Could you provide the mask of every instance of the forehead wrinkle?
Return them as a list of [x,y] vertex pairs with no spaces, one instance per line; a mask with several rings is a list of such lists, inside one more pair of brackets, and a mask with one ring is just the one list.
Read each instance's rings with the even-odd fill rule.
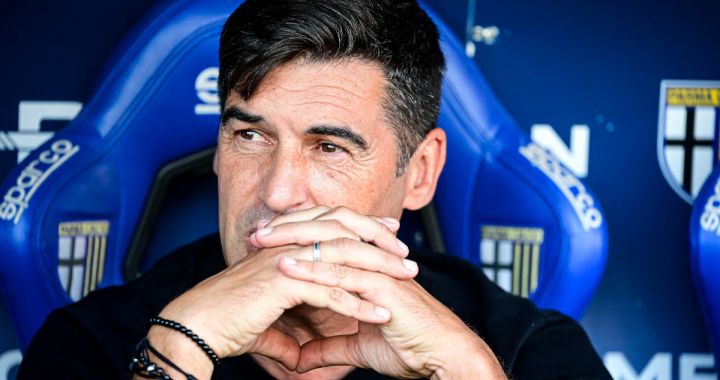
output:
[[300,106],[313,106],[326,107],[343,110],[348,113],[355,114],[360,114],[360,110],[356,107],[352,107],[348,105],[327,101],[316,99],[308,99],[308,100],[295,103],[295,105]]
[[278,89],[292,93],[310,93],[321,96],[345,101],[350,99],[364,101],[368,96],[367,94],[375,92],[376,91],[368,91],[372,88],[360,88],[360,85],[355,88],[359,91],[354,91],[338,85],[326,84],[312,84],[308,86],[301,86],[296,88],[292,88],[285,86],[277,86]]
[[[371,89],[379,90],[384,93],[387,81],[384,71],[377,63],[360,59],[352,58],[329,61],[312,61],[300,60],[292,61],[271,71],[265,79],[259,84],[258,93],[265,87],[270,88],[274,86],[290,91],[306,91],[310,88],[317,87],[329,87],[334,88],[339,86],[325,84],[321,82],[325,77],[324,73],[328,71],[333,71],[342,76],[345,82],[351,83],[353,87],[360,89],[359,93],[364,94],[369,93]],[[297,82],[292,79],[298,71],[304,71],[309,68],[317,74],[311,79],[306,79],[301,82]],[[344,70],[341,66],[347,66],[352,64],[356,67],[352,70]],[[296,88],[287,87],[296,83],[302,87]],[[286,82],[283,87],[278,86],[277,82]],[[302,86],[303,82],[309,84],[309,86]],[[290,69],[288,70],[278,70],[282,68]],[[314,79],[320,78],[320,82]],[[361,95],[352,95],[361,97]]]
[[[316,86],[325,90],[320,93],[308,89],[286,90],[298,93],[307,93],[312,96],[300,96],[288,104],[295,106],[315,106],[335,108],[353,114],[358,114],[367,115],[371,113],[366,111],[370,108],[378,109],[382,110],[382,104],[371,100],[366,100],[366,96],[349,91],[339,86],[319,85]],[[378,115],[382,118],[384,115]]]

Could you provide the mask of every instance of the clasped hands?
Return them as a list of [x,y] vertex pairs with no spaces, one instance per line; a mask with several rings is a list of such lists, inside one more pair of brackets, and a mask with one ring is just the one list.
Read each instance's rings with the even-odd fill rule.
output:
[[[418,272],[417,264],[407,259],[408,248],[394,236],[400,224],[394,219],[363,215],[346,208],[329,208],[320,206],[280,216],[268,222],[249,237],[249,242],[256,250],[218,274],[205,280],[170,303],[159,315],[190,327],[212,347],[221,358],[246,354],[259,354],[277,361],[288,369],[302,373],[321,367],[344,365],[371,369],[389,376],[403,378],[430,377],[434,378],[503,377],[502,370],[489,347],[455,315],[413,280]],[[357,330],[349,334],[323,337],[301,343],[273,325],[284,313],[301,304],[329,310],[357,321]],[[321,262],[313,262],[312,242],[321,242]]]

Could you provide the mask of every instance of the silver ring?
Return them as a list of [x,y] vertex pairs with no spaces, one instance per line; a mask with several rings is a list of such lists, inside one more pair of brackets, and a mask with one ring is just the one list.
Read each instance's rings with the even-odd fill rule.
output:
[[313,262],[319,262],[321,261],[320,254],[320,242],[313,242],[313,251],[312,249]]

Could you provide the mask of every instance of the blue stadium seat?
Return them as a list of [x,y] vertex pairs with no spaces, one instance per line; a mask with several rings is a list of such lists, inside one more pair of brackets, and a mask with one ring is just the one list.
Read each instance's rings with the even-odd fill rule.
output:
[[[156,9],[131,33],[111,62],[94,97],[72,123],[25,159],[0,186],[0,228],[2,292],[24,349],[50,310],[79,298],[98,287],[121,284],[146,269],[157,256],[217,229],[215,195],[211,176],[206,175],[216,137],[219,108],[215,82],[217,78],[217,42],[224,19],[239,3],[235,0],[184,0]],[[556,308],[578,319],[594,293],[604,270],[607,252],[607,231],[596,196],[551,155],[533,143],[502,108],[452,32],[437,17],[448,64],[439,123],[448,133],[449,147],[448,162],[434,202],[441,235],[448,251],[481,265],[489,276],[507,290],[530,298],[543,307]]]
[[690,228],[690,242],[691,247],[690,254],[691,266],[697,291],[709,334],[710,341],[715,351],[715,363],[720,363],[720,166],[716,166],[709,176],[694,201],[691,217]]

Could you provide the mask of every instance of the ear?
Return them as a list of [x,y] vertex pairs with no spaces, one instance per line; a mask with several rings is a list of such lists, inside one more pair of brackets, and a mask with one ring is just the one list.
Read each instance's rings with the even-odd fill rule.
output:
[[427,134],[423,142],[419,145],[408,164],[407,170],[405,176],[405,196],[403,207],[409,210],[416,210],[421,208],[428,204],[432,199],[434,195],[439,177],[445,163],[446,157],[446,136],[443,130],[439,128],[435,128]]

